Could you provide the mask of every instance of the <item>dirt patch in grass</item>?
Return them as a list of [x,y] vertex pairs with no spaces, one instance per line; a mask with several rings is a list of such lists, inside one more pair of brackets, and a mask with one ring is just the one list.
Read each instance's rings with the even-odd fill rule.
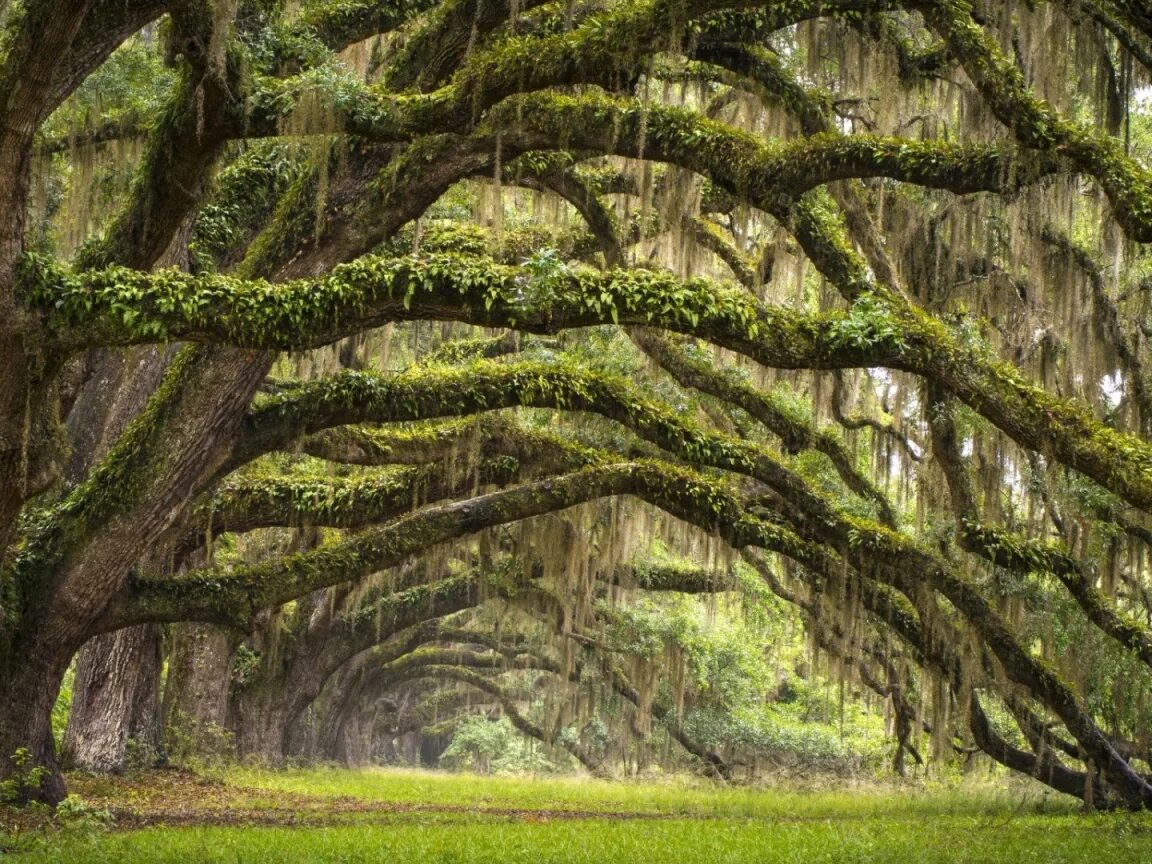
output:
[[439,821],[474,820],[545,822],[573,820],[655,820],[684,817],[668,814],[556,809],[533,809],[371,801],[350,797],[313,796],[235,786],[185,771],[168,770],[113,777],[75,774],[69,778],[69,789],[94,810],[105,810],[112,815],[114,829],[127,830],[156,826],[286,826],[319,827],[344,824],[367,824],[392,821],[423,815]]

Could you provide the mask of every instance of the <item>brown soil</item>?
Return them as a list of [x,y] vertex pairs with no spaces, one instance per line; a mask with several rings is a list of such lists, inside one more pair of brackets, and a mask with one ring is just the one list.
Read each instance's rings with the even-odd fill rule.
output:
[[312,796],[240,787],[226,784],[185,771],[169,770],[115,777],[73,774],[69,779],[69,789],[95,810],[106,810],[112,815],[115,829],[127,830],[150,826],[258,825],[314,827],[353,823],[360,824],[391,821],[400,815],[428,814],[429,818],[463,816],[512,821],[541,822],[590,819],[643,820],[670,818],[661,814],[642,814],[618,812],[502,808],[498,807],[399,803],[368,801],[356,798]]

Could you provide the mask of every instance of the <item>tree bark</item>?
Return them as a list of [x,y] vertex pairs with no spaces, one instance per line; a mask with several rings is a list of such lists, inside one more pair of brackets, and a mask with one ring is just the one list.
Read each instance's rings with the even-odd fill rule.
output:
[[93,352],[89,360],[93,373],[81,390],[66,420],[66,427],[73,451],[65,476],[66,482],[72,486],[80,484],[95,464],[109,452],[128,424],[143,408],[162,380],[164,370],[173,352],[149,346],[130,350],[103,349]]
[[[91,771],[120,773],[134,763],[139,767],[163,760],[163,730],[159,709],[159,684],[162,662],[162,633],[158,625],[143,625],[97,636],[87,642],[78,654],[72,702],[61,758],[63,766]],[[94,373],[74,403],[66,424],[75,448],[65,476],[70,485],[80,484],[99,460],[105,457],[133,418],[141,412],[161,381],[173,351],[149,347],[127,351],[107,350],[95,352]]]
[[89,771],[118,773],[132,766],[143,767],[163,760],[163,743],[160,716],[159,686],[162,661],[162,634],[159,625],[142,625],[98,636],[85,645],[78,658],[71,710],[61,760],[65,766]]
[[[364,705],[364,662],[357,662],[358,658],[350,662],[335,675],[326,688],[330,692],[325,702],[317,740],[318,756],[353,767],[366,762],[370,756],[375,714],[375,707]],[[373,720],[365,728],[363,714],[370,709]]]
[[2,679],[4,686],[0,688],[0,778],[13,779],[17,768],[20,754],[27,753],[29,766],[45,769],[42,777],[21,791],[20,800],[40,800],[56,804],[68,794],[59,767],[52,730],[51,715],[63,677],[71,659],[72,651],[50,652],[42,643],[13,651],[5,658]]
[[210,725],[223,729],[227,724],[230,677],[237,639],[230,631],[211,625],[177,625],[172,628],[167,679],[163,697],[163,716],[166,730],[187,722],[199,726]]
[[253,692],[243,694],[235,703],[235,739],[237,755],[242,759],[256,761],[264,765],[275,766],[283,762],[287,752],[289,727],[288,712],[282,694],[270,689],[259,688]]

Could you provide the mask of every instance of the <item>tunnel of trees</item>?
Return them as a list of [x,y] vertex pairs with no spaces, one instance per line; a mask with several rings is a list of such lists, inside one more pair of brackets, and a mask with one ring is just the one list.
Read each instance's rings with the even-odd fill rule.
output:
[[[51,801],[65,795],[61,763],[107,771],[181,747],[225,746],[241,756],[372,761],[419,729],[468,729],[469,717],[504,717],[518,733],[600,775],[651,757],[657,733],[669,757],[721,778],[749,771],[755,744],[737,742],[735,702],[765,697],[755,671],[784,619],[800,621],[824,675],[889,718],[893,765],[973,752],[1098,806],[1152,807],[1152,443],[1151,305],[1152,299],[1152,14],[1137,0],[787,0],[3,0],[0,20],[0,777],[24,777],[23,794]],[[73,690],[68,728],[58,749],[52,718],[66,675]]]

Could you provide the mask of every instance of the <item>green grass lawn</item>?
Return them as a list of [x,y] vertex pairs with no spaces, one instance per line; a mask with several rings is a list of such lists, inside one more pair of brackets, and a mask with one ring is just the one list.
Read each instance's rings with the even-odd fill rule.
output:
[[[863,788],[836,792],[755,791],[676,784],[609,783],[567,779],[486,778],[405,771],[252,771],[230,770],[222,783],[143,777],[133,782],[128,793],[114,781],[77,779],[73,785],[94,806],[112,806],[125,797],[150,827],[137,830],[65,830],[47,837],[11,859],[20,862],[178,862],[351,864],[358,862],[439,862],[459,864],[574,862],[647,862],[677,864],[725,862],[1010,862],[1094,862],[1134,864],[1152,860],[1152,815],[1080,815],[1073,802],[1041,795],[1027,786],[936,789]],[[298,827],[266,824],[265,815],[304,822]],[[148,791],[166,783],[166,791],[151,798]],[[217,824],[233,819],[254,824]]]
[[1078,803],[1035,784],[1002,785],[973,783],[962,786],[938,784],[934,787],[871,784],[835,791],[799,791],[720,786],[709,781],[674,778],[662,782],[606,781],[577,777],[497,777],[396,769],[342,770],[338,769],[270,770],[236,768],[228,770],[225,780],[231,785],[270,792],[334,797],[351,796],[359,799],[449,807],[458,806],[503,809],[538,809],[563,811],[750,818],[835,818],[899,814],[912,818],[928,814],[997,815],[1018,807],[1031,812],[1076,812]]

